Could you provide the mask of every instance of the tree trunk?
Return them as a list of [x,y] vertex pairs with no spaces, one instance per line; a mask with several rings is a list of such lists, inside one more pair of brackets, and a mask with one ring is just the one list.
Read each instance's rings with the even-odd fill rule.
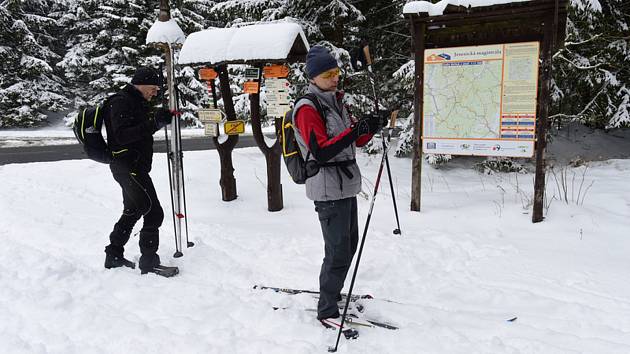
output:
[[[216,148],[219,153],[221,169],[220,185],[222,192],[222,201],[231,201],[237,199],[237,193],[236,182],[233,174],[234,170],[232,160],[232,151],[238,141],[238,135],[230,135],[226,141],[221,144],[217,138],[213,138],[214,143]],[[224,106],[228,121],[236,120],[236,115],[232,98],[232,93],[230,87],[227,69],[227,65],[223,65],[218,68],[221,96],[223,98]]]
[[[265,156],[267,167],[267,189],[268,211],[278,211],[283,209],[283,205],[282,186],[280,182],[280,172],[281,148],[279,138],[275,142],[270,148],[266,143],[262,132],[260,114],[260,95],[258,93],[249,95],[250,101],[252,118],[251,116],[253,135],[258,146]],[[278,120],[276,120],[276,133],[278,130]]]

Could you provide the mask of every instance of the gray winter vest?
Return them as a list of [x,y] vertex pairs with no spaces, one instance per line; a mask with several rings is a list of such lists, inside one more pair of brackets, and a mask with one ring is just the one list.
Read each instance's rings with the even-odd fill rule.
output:
[[[361,175],[357,164],[353,163],[345,167],[352,177],[342,171],[340,167],[328,166],[321,167],[319,173],[306,180],[306,194],[309,199],[316,201],[323,201],[338,200],[355,196],[361,191]],[[308,92],[316,95],[325,114],[325,124],[328,137],[332,138],[338,135],[351,126],[350,116],[340,100],[336,99],[336,92],[323,91],[313,84],[309,84]],[[355,159],[356,145],[353,143],[327,162],[347,161]],[[308,154],[308,149],[297,127],[293,125],[296,135],[296,139],[303,157],[309,156],[309,160],[315,160],[312,154]],[[294,108],[294,112],[299,112],[300,106],[309,105],[316,108],[309,100],[300,100]]]

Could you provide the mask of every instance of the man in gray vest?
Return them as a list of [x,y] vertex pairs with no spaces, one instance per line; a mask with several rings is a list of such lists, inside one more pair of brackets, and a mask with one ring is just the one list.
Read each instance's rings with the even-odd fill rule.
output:
[[358,120],[351,116],[343,102],[344,93],[337,90],[340,70],[336,60],[324,46],[314,46],[308,52],[306,62],[306,73],[310,81],[308,93],[318,101],[313,103],[310,99],[301,99],[294,108],[296,139],[303,156],[319,165],[319,172],[306,180],[306,193],[308,198],[314,201],[316,211],[320,221],[325,247],[325,255],[319,276],[320,292],[317,317],[325,327],[330,327],[331,319],[340,317],[337,301],[341,300],[340,294],[358,243],[357,195],[361,189],[361,174],[355,159],[356,148],[365,145],[382,126],[382,122],[376,117],[365,118]]

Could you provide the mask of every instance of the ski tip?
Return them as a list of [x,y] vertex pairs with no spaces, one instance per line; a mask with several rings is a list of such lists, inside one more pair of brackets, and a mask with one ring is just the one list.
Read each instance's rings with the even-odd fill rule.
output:
[[510,322],[515,322],[517,319],[517,317],[513,317],[513,318],[508,319],[505,321]]
[[183,256],[183,253],[180,251],[176,251],[173,256],[175,258],[179,258]]

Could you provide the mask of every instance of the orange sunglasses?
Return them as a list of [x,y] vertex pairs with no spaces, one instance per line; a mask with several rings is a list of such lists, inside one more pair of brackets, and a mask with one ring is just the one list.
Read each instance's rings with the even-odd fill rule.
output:
[[335,68],[327,71],[323,72],[320,76],[325,79],[330,79],[336,76],[339,76],[340,74],[340,68]]

